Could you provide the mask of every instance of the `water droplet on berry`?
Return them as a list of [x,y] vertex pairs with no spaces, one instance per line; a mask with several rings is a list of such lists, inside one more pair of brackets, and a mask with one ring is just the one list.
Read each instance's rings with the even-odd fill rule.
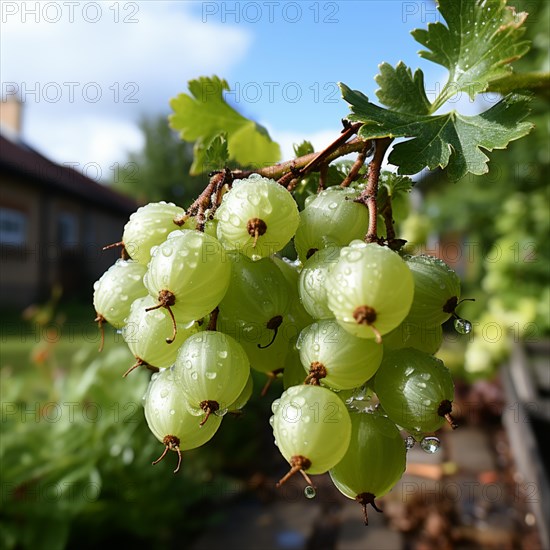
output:
[[411,436],[407,436],[407,437],[405,440],[405,445],[407,450],[408,450],[412,449],[415,445],[416,444],[416,440]]
[[427,453],[432,454],[436,453],[440,447],[440,440],[436,437],[431,436],[427,437],[424,437],[420,443],[421,448]]
[[304,494],[306,498],[311,499],[315,498],[316,496],[316,491],[314,487],[312,486],[307,486],[304,490]]
[[467,320],[460,318],[456,318],[454,322],[454,327],[457,332],[464,335],[470,333],[472,329],[472,324]]

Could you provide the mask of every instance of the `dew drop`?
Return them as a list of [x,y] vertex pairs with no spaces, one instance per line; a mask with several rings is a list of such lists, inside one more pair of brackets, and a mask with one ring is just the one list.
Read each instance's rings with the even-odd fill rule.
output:
[[359,261],[362,257],[362,253],[356,250],[352,250],[347,254],[346,259],[347,261],[351,262],[355,262]]
[[411,436],[407,436],[405,440],[405,445],[407,450],[408,450],[412,449],[415,445],[416,444],[416,440]]
[[457,332],[464,335],[470,333],[472,329],[472,323],[467,320],[460,318],[456,318],[454,322],[454,327]]
[[169,393],[168,389],[163,389],[160,393],[160,397],[162,398],[166,398],[167,397]]
[[205,373],[206,378],[210,380],[212,380],[216,378],[217,377],[217,373],[215,372],[211,372],[209,371]]
[[218,352],[218,356],[221,358],[227,358],[228,354],[229,353],[225,350]]
[[312,499],[316,497],[316,491],[314,487],[312,486],[307,486],[304,490],[304,494],[307,499]]
[[423,438],[420,444],[421,448],[427,453],[432,454],[436,453],[440,447],[440,440],[436,437],[430,436]]

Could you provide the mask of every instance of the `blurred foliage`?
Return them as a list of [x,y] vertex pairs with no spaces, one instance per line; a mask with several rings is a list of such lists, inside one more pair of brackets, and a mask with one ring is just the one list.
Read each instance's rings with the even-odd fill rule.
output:
[[[68,369],[49,368],[48,363],[36,367],[42,373],[29,372],[25,375],[8,368],[1,370],[2,432],[0,459],[2,466],[2,511],[0,515],[0,546],[7,548],[53,549],[66,547],[71,540],[80,548],[91,548],[111,538],[158,546],[176,536],[190,536],[208,520],[196,512],[205,495],[202,483],[213,484],[208,463],[193,453],[186,454],[186,467],[181,476],[173,476],[170,460],[152,469],[151,463],[163,448],[149,432],[144,420],[141,401],[148,382],[147,372],[139,371],[129,380],[121,379],[120,371],[133,359],[124,347],[114,347],[99,357],[90,349],[77,353]],[[216,482],[221,493],[227,480],[219,475]]]
[[[490,375],[508,353],[513,340],[535,341],[550,333],[550,245],[548,238],[550,231],[550,150],[548,136],[550,125],[550,108],[548,90],[535,88],[529,120],[536,126],[528,136],[509,145],[507,149],[493,152],[489,166],[490,172],[483,176],[468,176],[452,185],[442,173],[428,176],[418,185],[425,197],[420,211],[415,217],[416,224],[410,223],[410,233],[425,238],[427,226],[444,239],[457,238],[461,253],[455,267],[463,271],[466,281],[463,296],[476,297],[476,303],[463,305],[459,314],[473,320],[474,332],[465,354],[465,372],[473,377]],[[533,43],[530,53],[513,65],[516,75],[549,70],[549,45],[550,3],[519,0],[513,3],[517,9],[529,12],[526,36]]]
[[[94,548],[107,543],[125,547],[165,548],[175,543],[186,544],[211,524],[221,519],[225,502],[243,490],[243,483],[235,480],[232,475],[249,475],[264,465],[256,461],[262,446],[262,429],[271,401],[254,398],[240,418],[227,417],[214,440],[200,449],[184,453],[184,463],[178,475],[173,474],[176,456],[171,452],[157,467],[150,464],[161,454],[163,447],[149,431],[144,418],[142,401],[151,372],[140,368],[126,380],[120,376],[134,360],[124,343],[117,344],[115,333],[108,339],[105,352],[98,354],[96,344],[82,338],[69,346],[60,328],[63,323],[55,292],[49,302],[24,313],[28,320],[39,324],[41,337],[37,343],[26,334],[4,339],[0,377],[2,428],[0,443],[0,462],[2,466],[0,525],[0,548],[15,549],[53,550],[69,547]],[[66,353],[68,347],[79,350],[73,354]]]
[[166,116],[143,118],[140,124],[144,139],[144,145],[141,151],[130,153],[125,161],[120,164],[120,170],[114,172],[113,187],[119,191],[134,198],[140,203],[156,202],[161,201],[173,202],[183,207],[187,207],[203,189],[207,182],[206,176],[193,176],[189,174],[193,159],[193,145],[180,140],[177,133],[169,128]]

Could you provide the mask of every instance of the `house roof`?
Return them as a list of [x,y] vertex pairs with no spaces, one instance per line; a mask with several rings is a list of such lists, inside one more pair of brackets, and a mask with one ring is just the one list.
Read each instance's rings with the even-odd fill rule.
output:
[[4,133],[0,133],[0,170],[6,170],[27,178],[31,184],[77,197],[106,209],[128,215],[137,209],[137,205],[135,201],[116,192],[108,187],[97,182],[87,177],[70,167],[56,164],[19,139],[9,139]]

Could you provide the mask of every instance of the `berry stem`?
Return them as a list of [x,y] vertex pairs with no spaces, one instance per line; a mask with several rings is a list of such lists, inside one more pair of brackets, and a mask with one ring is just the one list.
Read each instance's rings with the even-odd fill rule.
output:
[[396,237],[394,225],[392,204],[392,200],[390,195],[388,194],[386,203],[384,207],[381,212],[384,220],[384,224],[386,228],[386,239],[388,243],[392,243]]
[[368,154],[372,146],[372,142],[369,141],[365,143],[363,148],[360,152],[350,171],[346,177],[339,186],[343,188],[347,187],[354,181],[358,178],[359,172],[364,164]]
[[98,328],[100,332],[101,337],[100,344],[98,351],[98,352],[102,352],[102,351],[104,347],[104,339],[105,333],[103,325],[103,322],[105,322],[105,318],[101,315],[97,314],[96,318],[93,320],[98,323]]
[[205,416],[199,425],[202,427],[207,421],[211,414],[219,410],[219,403],[216,401],[207,400],[200,403],[200,408],[205,412]]
[[379,242],[377,231],[377,200],[378,186],[381,168],[384,157],[389,146],[393,140],[392,138],[383,138],[374,140],[374,155],[372,160],[369,165],[368,178],[367,187],[355,201],[366,205],[369,211],[369,226],[364,240],[368,243]]
[[138,357],[136,357],[136,362],[121,376],[125,378],[131,372],[142,365],[147,365],[147,363],[140,358]]
[[102,248],[103,251],[119,247],[121,247],[121,259],[126,260],[130,258],[130,257],[127,252],[123,240],[118,242],[107,245]]
[[257,344],[258,349],[265,349],[269,347],[273,344],[278,333],[278,330],[283,320],[282,316],[278,315],[269,320],[266,326],[269,330],[273,330],[274,332],[271,340],[268,344],[264,346]]
[[173,333],[171,337],[164,340],[169,344],[173,343],[177,335],[177,324],[174,315],[172,311],[171,306],[175,305],[176,301],[176,297],[171,291],[164,289],[159,292],[158,299],[158,303],[154,306],[145,309],[146,312],[152,311],[161,308],[165,308],[168,312],[171,318],[172,322]]
[[260,394],[262,398],[263,396],[264,398],[272,384],[279,374],[282,374],[284,370],[283,368],[279,368],[266,374],[268,378]]
[[151,464],[155,465],[163,460],[169,450],[177,452],[178,456],[178,460],[176,469],[174,471],[174,475],[179,471],[182,459],[181,451],[179,447],[180,441],[178,437],[172,435],[168,435],[163,438],[163,443],[165,446],[164,450],[161,456]]
[[292,456],[290,461],[291,469],[287,473],[276,485],[277,489],[278,488],[294,475],[298,472],[300,472],[308,484],[314,486],[311,480],[304,470],[307,470],[311,465],[311,461],[305,457],[300,455],[296,456]]
[[365,523],[368,527],[368,511],[367,506],[370,504],[379,514],[384,512],[376,506],[375,501],[375,495],[371,493],[362,493],[357,495],[355,500],[361,504],[363,511]]
[[453,430],[458,428],[458,424],[454,419],[451,414],[452,410],[452,402],[448,400],[443,400],[440,404],[438,408],[438,415],[444,418],[449,424]]
[[266,233],[267,229],[266,223],[262,220],[258,218],[253,218],[247,221],[247,231],[250,236],[254,238],[252,247],[255,248],[257,244],[258,238]]
[[217,321],[219,313],[219,308],[217,307],[211,312],[209,322],[206,330],[211,331],[215,331],[217,327]]

